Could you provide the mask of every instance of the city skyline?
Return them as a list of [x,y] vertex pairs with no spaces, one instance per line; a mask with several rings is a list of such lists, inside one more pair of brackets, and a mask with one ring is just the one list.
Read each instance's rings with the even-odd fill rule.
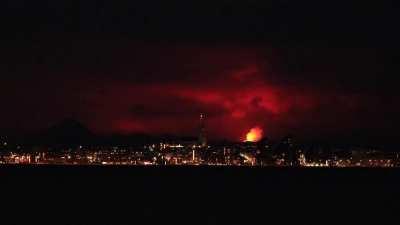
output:
[[77,0],[0,0],[0,172],[1,224],[85,224],[108,225],[139,224],[199,224],[204,225],[307,224],[332,222],[336,224],[397,224],[400,198],[400,40],[400,2],[391,0],[367,1],[336,0],[332,1],[310,0]]

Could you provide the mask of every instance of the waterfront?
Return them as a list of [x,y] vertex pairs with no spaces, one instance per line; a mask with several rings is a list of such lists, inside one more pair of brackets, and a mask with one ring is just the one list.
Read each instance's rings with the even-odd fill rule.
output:
[[185,224],[262,224],[269,221],[286,222],[291,221],[301,223],[320,221],[320,216],[326,221],[380,221],[380,224],[396,216],[397,203],[400,195],[400,170],[392,168],[379,169],[361,168],[343,168],[339,169],[317,168],[271,168],[249,167],[229,167],[155,166],[151,167],[101,166],[59,166],[37,165],[0,165],[0,174],[2,181],[3,219],[14,219],[16,223],[25,221],[32,224],[35,222],[65,224],[133,224],[138,222],[154,224],[164,223]]

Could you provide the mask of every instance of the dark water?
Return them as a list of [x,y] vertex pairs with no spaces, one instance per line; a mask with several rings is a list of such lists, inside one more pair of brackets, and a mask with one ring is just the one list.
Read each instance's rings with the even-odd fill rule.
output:
[[276,224],[286,222],[301,224],[323,224],[333,222],[340,224],[372,222],[379,224],[389,223],[400,214],[400,169],[324,169],[256,168],[196,167],[95,167],[71,166],[0,166],[1,186],[1,221],[15,221],[1,224],[214,224]]

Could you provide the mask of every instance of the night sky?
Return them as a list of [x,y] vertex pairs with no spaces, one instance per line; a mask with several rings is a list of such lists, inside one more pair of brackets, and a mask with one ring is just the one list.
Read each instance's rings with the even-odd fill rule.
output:
[[155,134],[196,135],[199,115],[202,111],[207,117],[207,131],[210,139],[242,140],[251,128],[261,127],[265,136],[275,139],[290,134],[302,141],[325,141],[398,146],[400,135],[399,57],[400,41],[398,5],[387,1],[375,1],[375,3],[343,1],[171,1],[77,1],[65,0],[55,1],[7,0],[0,3],[1,37],[0,50],[0,132],[10,134],[34,133],[58,123],[66,118],[73,118],[80,121],[93,131],[100,134],[125,134],[144,133]]

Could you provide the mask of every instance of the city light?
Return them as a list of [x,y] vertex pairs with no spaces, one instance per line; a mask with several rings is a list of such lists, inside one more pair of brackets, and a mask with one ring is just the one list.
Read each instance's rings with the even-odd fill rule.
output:
[[189,142],[153,144],[133,147],[105,146],[98,146],[57,149],[46,147],[34,150],[24,147],[20,150],[12,149],[13,145],[9,145],[8,148],[0,152],[0,164],[24,164],[47,165],[101,165],[152,166],[156,165],[171,166],[195,166],[199,165],[216,166],[252,166],[297,167],[317,168],[324,167],[330,168],[349,167],[400,167],[399,155],[395,152],[381,151],[374,149],[363,148],[337,149],[327,149],[323,151],[313,151],[312,148],[305,149],[293,144],[293,139],[286,138],[278,142],[265,145],[248,144],[248,142],[231,143],[227,143],[223,145],[209,145],[205,148]]
[[16,143],[0,141],[0,164],[22,164],[45,165],[99,165],[110,166],[114,165],[135,166],[196,166],[200,165],[213,166],[228,166],[299,167],[316,168],[325,167],[329,168],[338,167],[400,167],[400,158],[398,153],[365,147],[330,147],[314,145],[301,145],[290,135],[278,141],[273,141],[266,139],[262,139],[264,134],[262,128],[258,126],[251,128],[247,133],[244,141],[236,142],[208,143],[205,120],[205,115],[201,114],[198,126],[198,138],[184,141],[178,139],[173,141],[163,140],[156,140],[143,143],[133,143],[129,145],[93,145],[80,143],[73,146],[25,146],[21,143]]

